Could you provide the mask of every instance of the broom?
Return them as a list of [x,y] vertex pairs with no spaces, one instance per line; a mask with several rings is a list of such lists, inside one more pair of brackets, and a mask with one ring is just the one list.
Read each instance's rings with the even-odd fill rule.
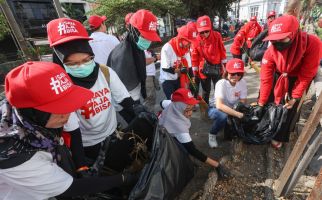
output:
[[[203,119],[208,119],[207,111],[208,109],[208,105],[202,97],[201,96],[199,101],[198,105],[199,103],[200,114],[200,118]],[[194,83],[193,83],[191,78],[188,72],[187,75],[187,76],[191,85],[192,85],[194,91],[197,92],[198,92],[196,87]]]

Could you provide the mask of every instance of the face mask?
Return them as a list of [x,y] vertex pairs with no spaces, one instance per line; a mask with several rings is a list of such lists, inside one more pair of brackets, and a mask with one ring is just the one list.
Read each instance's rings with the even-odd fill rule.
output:
[[93,71],[96,65],[94,61],[95,60],[91,60],[87,62],[83,64],[82,64],[79,66],[73,66],[67,67],[69,66],[64,65],[64,67],[67,73],[77,78],[83,78],[89,76]]
[[143,50],[147,50],[150,46],[151,45],[151,41],[145,39],[140,36],[137,43],[136,43],[139,49]]
[[292,43],[291,39],[290,41],[285,43],[286,42],[276,42],[272,43],[275,48],[279,51],[281,51],[288,48]]

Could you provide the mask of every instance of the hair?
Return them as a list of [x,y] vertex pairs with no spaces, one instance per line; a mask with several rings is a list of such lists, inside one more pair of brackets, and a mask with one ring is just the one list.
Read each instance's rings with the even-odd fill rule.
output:
[[[225,70],[222,75],[222,78],[228,80],[228,74],[230,73]],[[243,72],[243,74],[239,80],[239,81],[243,78],[244,74]]]
[[301,1],[299,0],[289,0],[287,5],[285,11],[286,14],[296,16],[294,17],[299,17],[299,15],[301,8]]

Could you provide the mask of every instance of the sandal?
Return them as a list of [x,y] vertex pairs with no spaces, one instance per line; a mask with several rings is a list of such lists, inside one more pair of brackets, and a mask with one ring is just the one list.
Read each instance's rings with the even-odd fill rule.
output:
[[272,147],[278,150],[281,149],[282,145],[282,142],[277,141],[273,140],[271,142]]

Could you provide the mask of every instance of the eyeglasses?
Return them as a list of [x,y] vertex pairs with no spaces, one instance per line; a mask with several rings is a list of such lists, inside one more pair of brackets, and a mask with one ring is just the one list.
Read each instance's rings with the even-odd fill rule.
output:
[[235,73],[228,73],[232,76],[242,76],[244,74],[242,73],[239,72]]
[[70,68],[76,68],[81,65],[84,64],[88,64],[93,61],[94,57],[95,56],[89,56],[85,58],[80,61],[76,61],[76,62],[74,61],[63,63],[64,65]]
[[200,35],[207,34],[211,31],[204,31],[199,33]]

